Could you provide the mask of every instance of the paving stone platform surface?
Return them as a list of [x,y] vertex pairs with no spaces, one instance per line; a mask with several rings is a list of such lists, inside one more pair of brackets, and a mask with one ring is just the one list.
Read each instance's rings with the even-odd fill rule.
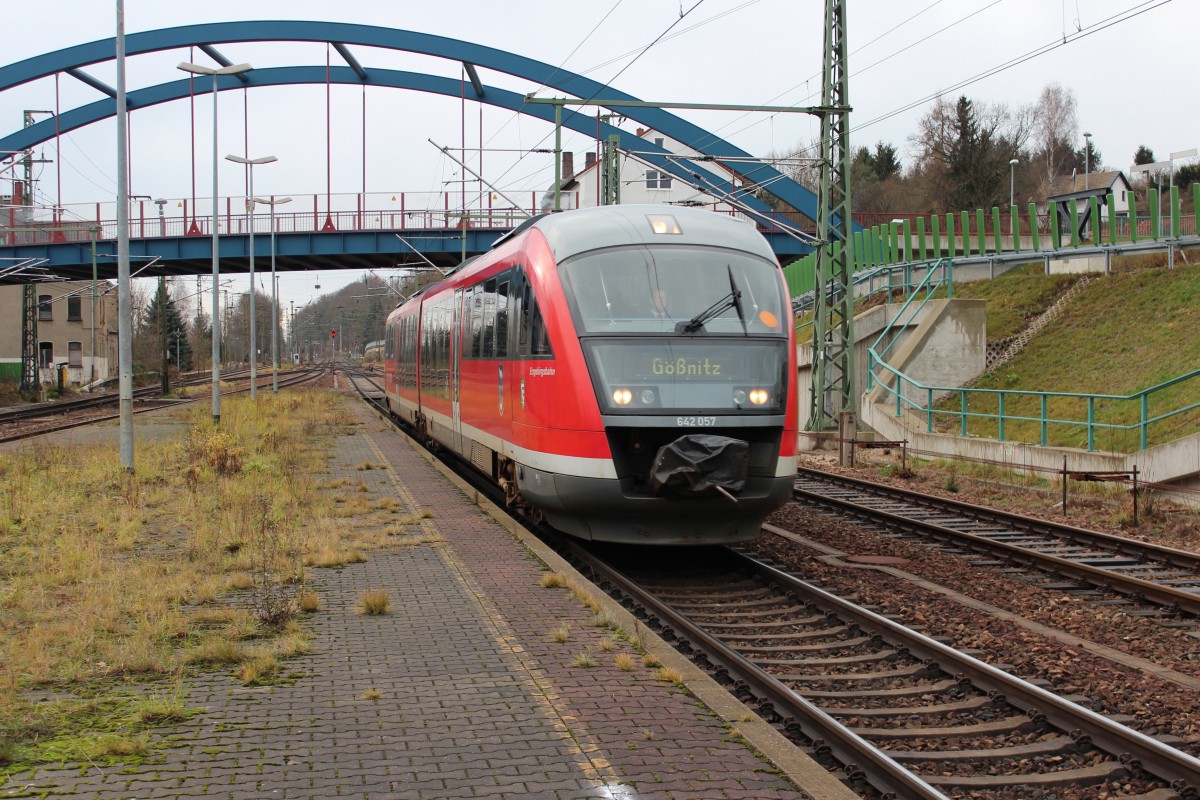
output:
[[[810,798],[742,741],[732,727],[680,686],[659,681],[628,643],[595,626],[594,613],[565,589],[539,586],[545,567],[517,538],[500,526],[382,422],[359,409],[362,425],[335,439],[330,475],[368,484],[370,498],[394,497],[412,514],[422,513],[423,544],[372,551],[366,563],[310,571],[310,580],[323,599],[323,610],[304,619],[313,650],[286,663],[291,672],[304,675],[291,684],[247,689],[227,674],[211,674],[193,680],[188,703],[206,709],[199,717],[163,732],[176,740],[156,762],[130,768],[66,764],[0,780],[0,796],[123,798],[616,798]],[[371,617],[356,612],[357,597],[372,587],[388,591],[392,612]],[[619,670],[614,658],[622,652],[638,659],[632,670]],[[550,632],[564,626],[569,633],[567,642],[553,642]],[[388,467],[361,471],[364,462]],[[579,666],[583,653],[597,665]]]

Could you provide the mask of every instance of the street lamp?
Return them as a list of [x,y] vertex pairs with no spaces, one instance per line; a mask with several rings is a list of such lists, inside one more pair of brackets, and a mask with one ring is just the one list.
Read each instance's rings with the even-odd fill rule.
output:
[[278,317],[278,287],[276,277],[275,218],[275,206],[293,201],[291,197],[265,199],[254,197],[252,202],[270,205],[271,261],[272,287],[272,389],[274,394],[278,392],[278,372],[279,364],[277,339]]
[[1083,135],[1085,139],[1085,191],[1090,188],[1089,182],[1090,174],[1090,139],[1092,135],[1090,132],[1084,132]]
[[1019,163],[1019,159],[1014,158],[1009,161],[1010,167],[1010,211],[1015,202],[1015,166]]
[[278,160],[274,155],[251,159],[231,154],[226,156],[227,160],[247,166],[249,171],[249,195],[250,199],[247,210],[249,215],[249,263],[250,291],[249,303],[251,352],[250,357],[251,378],[250,391],[251,399],[256,400],[256,392],[257,362],[258,358],[256,333],[255,302],[256,288],[255,284],[254,223],[254,207],[253,170],[254,166],[274,162]]
[[245,63],[214,69],[187,62],[182,62],[176,66],[181,70],[192,74],[212,76],[213,90],[213,192],[212,225],[212,271],[213,275],[212,314],[213,325],[212,348],[212,406],[213,422],[220,424],[220,393],[219,384],[220,378],[219,287],[218,202],[218,129],[217,125],[218,97],[218,78],[222,75],[234,75],[244,73],[252,69],[252,65]]

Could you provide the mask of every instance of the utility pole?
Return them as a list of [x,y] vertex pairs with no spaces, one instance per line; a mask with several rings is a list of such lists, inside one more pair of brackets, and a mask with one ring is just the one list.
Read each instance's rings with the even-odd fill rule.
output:
[[160,275],[159,281],[157,302],[158,306],[161,338],[161,394],[165,396],[170,392],[169,381],[167,310],[167,296],[165,276]]
[[[822,106],[828,109],[821,117],[821,158],[818,221],[818,249],[813,347],[812,413],[807,428],[816,431],[838,431],[840,439],[850,438],[856,429],[856,407],[853,320],[851,211],[849,110],[846,0],[826,0]],[[847,462],[848,451],[844,442],[839,449],[841,462]]]

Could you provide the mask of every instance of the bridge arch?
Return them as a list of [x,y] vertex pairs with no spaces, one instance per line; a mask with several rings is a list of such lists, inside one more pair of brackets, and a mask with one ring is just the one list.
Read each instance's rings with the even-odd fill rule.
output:
[[[524,104],[522,95],[477,83],[473,68],[480,67],[533,81],[572,96],[637,101],[636,97],[552,65],[482,45],[424,33],[348,23],[304,21],[251,21],[190,25],[126,35],[126,53],[130,56],[194,46],[210,51],[215,44],[262,42],[328,42],[340,48],[356,45],[403,51],[462,62],[472,71],[475,99],[552,122],[554,113],[546,106]],[[714,160],[730,159],[750,186],[757,185],[813,220],[817,218],[817,197],[810,191],[721,138],[662,109],[622,106],[616,101],[607,108],[655,130]],[[0,67],[0,92],[60,72],[75,72],[91,64],[114,60],[115,39],[109,38],[66,48]],[[363,67],[352,61],[353,66],[330,69],[329,81],[345,84],[383,86],[459,96],[460,82],[432,75]],[[698,187],[726,195],[763,211],[767,206],[745,190],[735,188],[694,161],[681,163],[654,153],[661,149],[637,138],[636,149],[652,153],[645,160],[695,186],[698,172],[711,185]],[[225,76],[218,81],[218,89],[326,82],[325,67],[262,68],[239,76]],[[127,99],[130,110],[187,97],[189,81],[185,79],[131,91]],[[108,98],[61,113],[57,121],[59,131],[71,130],[115,115],[115,100]],[[50,119],[0,138],[0,150],[20,150],[54,137],[56,120]],[[591,136],[596,129],[595,118],[564,110],[563,125]],[[632,135],[610,126],[606,132],[621,135],[623,148],[631,146]],[[196,81],[196,94],[210,92],[211,81]]]

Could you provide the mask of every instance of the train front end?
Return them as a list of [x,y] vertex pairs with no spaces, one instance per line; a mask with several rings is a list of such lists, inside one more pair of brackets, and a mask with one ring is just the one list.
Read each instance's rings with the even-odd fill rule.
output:
[[[616,474],[610,480],[557,476],[554,502],[588,526],[584,535],[599,540],[659,544],[723,544],[756,538],[764,518],[790,498],[794,476],[796,427],[794,334],[786,288],[773,251],[753,226],[706,211],[648,206],[617,206],[609,219],[596,220],[595,239],[605,246],[588,247],[589,230],[544,231],[558,261],[558,273],[574,323]],[[615,224],[623,230],[621,238],[601,229]]]

